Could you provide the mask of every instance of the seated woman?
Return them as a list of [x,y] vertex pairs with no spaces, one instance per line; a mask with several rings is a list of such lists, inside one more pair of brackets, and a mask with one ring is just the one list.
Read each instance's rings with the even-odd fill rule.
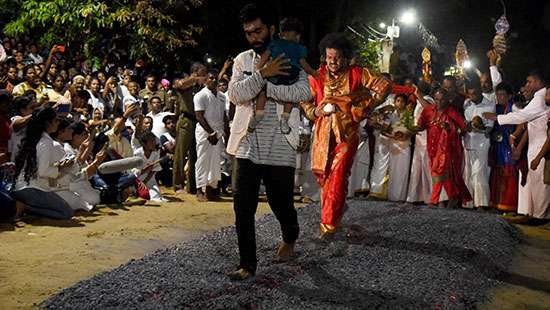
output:
[[20,217],[25,212],[55,219],[70,219],[73,215],[73,211],[66,201],[51,190],[55,187],[55,180],[59,175],[59,169],[69,165],[66,161],[60,162],[61,158],[54,158],[54,141],[49,134],[56,132],[59,123],[55,109],[48,107],[43,107],[35,110],[27,125],[26,132],[19,151],[15,158],[17,179],[16,189],[11,195],[16,201],[17,212],[16,217]]
[[[54,152],[64,159],[71,162],[70,165],[60,170],[60,174],[57,180],[57,194],[65,200],[73,210],[80,210],[91,211],[94,206],[100,203],[100,198],[99,191],[92,188],[88,180],[90,175],[94,175],[98,167],[106,157],[105,152],[98,153],[94,161],[87,165],[87,159],[91,152],[91,144],[87,141],[88,135],[85,126],[79,122],[73,125],[68,120],[62,119],[59,124],[58,129],[52,136],[54,139]],[[75,126],[77,132],[75,133]]]

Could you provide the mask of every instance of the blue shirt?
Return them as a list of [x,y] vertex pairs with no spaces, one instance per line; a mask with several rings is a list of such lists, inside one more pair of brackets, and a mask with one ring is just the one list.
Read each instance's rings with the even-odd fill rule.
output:
[[290,59],[290,64],[294,67],[301,68],[300,59],[305,59],[307,55],[307,51],[306,47],[302,45],[292,41],[280,39],[274,39],[269,43],[268,48],[271,53],[271,58],[277,58],[279,55],[284,53],[286,57]]

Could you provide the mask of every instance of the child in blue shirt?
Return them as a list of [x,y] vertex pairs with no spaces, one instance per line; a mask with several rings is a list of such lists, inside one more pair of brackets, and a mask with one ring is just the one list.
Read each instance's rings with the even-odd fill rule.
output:
[[[290,17],[283,19],[280,23],[280,31],[279,35],[280,39],[272,39],[265,52],[261,55],[261,59],[258,68],[262,68],[270,58],[276,58],[283,53],[289,60],[291,67],[289,71],[289,75],[282,75],[269,78],[268,81],[276,85],[291,85],[297,82],[299,78],[299,74],[302,69],[307,73],[318,78],[318,72],[311,67],[306,61],[307,51],[306,47],[300,44],[300,40],[303,27],[301,22],[295,18]],[[255,114],[250,123],[248,129],[249,132],[253,132],[259,122],[263,119],[265,106],[267,101],[266,90],[261,91],[256,100]],[[284,103],[284,111],[281,117],[280,127],[282,134],[288,134],[290,131],[288,121],[293,105],[291,101]]]

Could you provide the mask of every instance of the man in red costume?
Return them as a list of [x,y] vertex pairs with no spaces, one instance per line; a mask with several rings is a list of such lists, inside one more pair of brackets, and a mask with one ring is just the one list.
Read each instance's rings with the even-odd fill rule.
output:
[[449,94],[445,89],[441,88],[435,92],[434,97],[435,105],[429,105],[423,110],[418,122],[419,128],[427,130],[427,151],[430,159],[432,182],[432,193],[431,206],[437,204],[441,207],[455,207],[459,203],[464,203],[471,200],[470,194],[462,177],[463,150],[461,142],[461,132],[465,132],[466,126],[464,120],[460,114],[450,105],[450,98]]
[[320,49],[322,53],[326,53],[326,64],[319,69],[320,77],[316,79],[310,76],[310,84],[313,101],[301,103],[306,116],[315,123],[315,129],[312,150],[312,170],[322,188],[321,201],[322,208],[321,223],[321,237],[326,238],[334,234],[343,216],[348,185],[348,179],[359,142],[359,123],[367,117],[370,111],[384,100],[391,88],[391,82],[384,78],[374,76],[368,69],[349,65],[349,61],[352,56],[352,45],[341,33],[333,33],[328,35],[320,42]]

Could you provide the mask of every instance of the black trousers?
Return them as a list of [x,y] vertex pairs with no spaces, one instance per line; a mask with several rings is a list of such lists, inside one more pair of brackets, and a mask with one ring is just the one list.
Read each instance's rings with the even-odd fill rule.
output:
[[281,228],[283,241],[287,243],[294,243],[299,236],[299,226],[293,198],[294,184],[294,168],[280,166],[258,165],[247,159],[234,159],[232,181],[234,202],[235,222],[238,239],[240,262],[239,268],[243,268],[255,274],[257,264],[255,226],[255,215],[258,204],[258,195],[261,179],[264,183],[269,205],[280,224]]

